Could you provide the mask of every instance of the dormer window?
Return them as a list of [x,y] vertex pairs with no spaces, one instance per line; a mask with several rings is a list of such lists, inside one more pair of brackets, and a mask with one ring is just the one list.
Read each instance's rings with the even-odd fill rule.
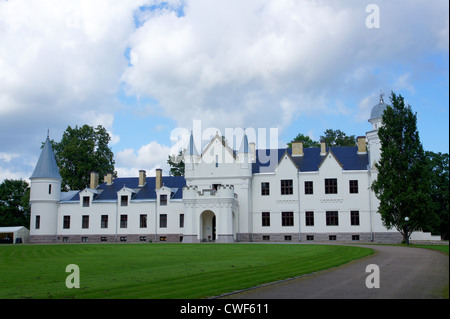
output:
[[89,207],[90,205],[90,197],[88,196],[83,196],[83,207]]
[[167,204],[167,195],[163,194],[161,195],[160,196],[160,206],[166,206]]
[[126,195],[122,195],[121,198],[121,206],[128,206],[128,196]]

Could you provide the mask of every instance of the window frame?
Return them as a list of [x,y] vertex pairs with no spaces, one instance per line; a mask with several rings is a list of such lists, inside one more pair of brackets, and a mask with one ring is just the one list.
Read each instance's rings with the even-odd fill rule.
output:
[[358,180],[349,180],[349,193],[352,194],[358,194],[359,192],[359,185]]
[[261,196],[270,196],[270,182],[261,182]]
[[282,212],[281,216],[282,222],[282,227],[290,227],[294,226],[294,212],[292,211],[285,211],[287,212]]
[[326,226],[339,226],[339,212],[337,211],[326,211]]
[[281,195],[292,195],[293,193],[293,180],[291,179],[282,179],[284,180],[280,180],[280,189]]
[[338,183],[337,178],[326,178],[324,182],[325,190],[325,194],[338,194]]
[[306,211],[305,214],[305,226],[314,226],[314,211]]
[[262,211],[261,216],[262,227],[270,227],[270,212],[263,212]]
[[360,216],[359,211],[353,210],[354,211],[350,211],[350,218],[351,226],[360,226]]
[[304,184],[304,191],[305,195],[312,195],[314,194],[313,189],[313,181],[305,181]]

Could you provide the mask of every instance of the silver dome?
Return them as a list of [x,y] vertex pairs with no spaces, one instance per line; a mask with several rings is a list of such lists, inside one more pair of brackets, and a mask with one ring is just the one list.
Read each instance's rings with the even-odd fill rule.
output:
[[384,102],[383,98],[383,94],[381,94],[380,97],[380,102],[372,108],[370,119],[370,120],[378,118],[381,118],[387,106]]

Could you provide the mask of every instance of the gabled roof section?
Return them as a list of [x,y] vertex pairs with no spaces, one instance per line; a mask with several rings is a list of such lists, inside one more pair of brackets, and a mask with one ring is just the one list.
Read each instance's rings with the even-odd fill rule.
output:
[[[96,190],[99,194],[93,199],[93,202],[100,201],[117,201],[117,192],[124,188],[130,189],[133,194],[131,200],[156,200],[156,194],[155,190],[156,186],[156,177],[147,177],[145,186],[139,186],[139,177],[132,177],[130,178],[116,178],[113,183],[109,185],[105,183],[100,184]],[[171,199],[182,199],[182,190],[186,183],[184,176],[163,176],[162,179],[163,185],[171,189],[172,190]],[[80,192],[76,192],[76,194],[71,193],[70,195],[66,197],[65,201],[78,201]]]
[[47,137],[43,148],[36,166],[30,179],[37,178],[50,178],[61,179],[56,161],[49,138]]
[[325,156],[322,156],[323,158],[322,162],[319,165],[319,169],[328,158],[329,156],[327,155],[332,155],[332,156],[337,163],[337,164],[343,168],[343,165],[339,160],[334,154],[332,150],[331,151],[331,147],[326,154]]
[[[280,160],[287,151],[291,159],[298,168],[300,172],[313,172],[318,170],[325,157],[320,155],[320,148],[304,148],[304,156],[300,157],[296,156],[292,157],[292,149],[277,149],[257,150],[256,155],[256,161],[252,165],[252,172],[257,173],[274,172]],[[327,148],[326,152],[331,151],[336,160],[340,163],[344,170],[367,170],[368,164],[368,154],[357,154],[358,149],[356,145],[353,147],[335,147]]]
[[298,166],[297,165],[294,161],[291,155],[291,152],[288,152],[288,149],[285,149],[285,151],[280,158],[277,165],[278,168],[285,157],[286,156],[297,170],[298,170]]
[[232,155],[235,160],[236,158],[236,152],[228,146],[223,136],[219,136],[218,132],[216,132],[216,134],[208,144],[205,148],[203,152],[202,151],[202,156],[207,153],[207,150],[214,144],[215,140],[219,140],[224,148]]

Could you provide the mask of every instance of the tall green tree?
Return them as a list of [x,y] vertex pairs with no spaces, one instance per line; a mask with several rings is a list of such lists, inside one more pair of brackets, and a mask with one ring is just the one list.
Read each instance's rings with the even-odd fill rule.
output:
[[[327,129],[324,133],[324,135],[321,135],[320,140],[325,142],[328,147],[354,146],[356,146],[356,139],[355,135],[347,136],[343,131],[339,130]],[[303,146],[306,148],[316,147],[320,147],[320,142],[312,140],[309,136],[299,133],[291,142],[287,144],[289,148],[292,148],[292,142],[303,142]]]
[[0,185],[0,226],[22,226],[29,227],[30,217],[30,207],[29,203],[30,195],[30,191],[28,183],[23,180],[15,180],[5,179]]
[[76,190],[84,189],[89,184],[90,172],[94,171],[99,173],[99,181],[103,182],[103,176],[110,172],[114,172],[114,155],[111,149],[108,145],[111,139],[109,134],[104,127],[100,125],[95,128],[84,124],[82,127],[75,126],[75,128],[68,126],[59,143],[52,141],[52,145],[60,172],[62,179],[62,188],[67,186],[71,189]]
[[350,146],[354,146],[357,145],[356,142],[356,138],[354,135],[348,136],[343,132],[340,130],[327,129],[321,137],[321,141],[325,141],[327,146],[330,147]]
[[428,170],[431,176],[431,194],[433,209],[439,219],[438,225],[434,225],[428,230],[435,234],[440,234],[443,240],[449,240],[449,196],[450,192],[449,187],[449,154],[435,153],[426,150],[425,154],[427,158],[428,166]]
[[[409,105],[405,105],[403,97],[392,92],[390,100],[392,105],[387,107],[382,117],[383,125],[378,132],[381,145],[381,159],[376,165],[378,172],[378,177],[372,184],[372,188],[380,202],[379,210],[383,223],[388,229],[395,228],[402,234],[405,242],[413,231],[428,229],[436,223],[438,219],[432,208],[431,201],[431,191],[430,176],[424,151],[419,136],[417,128],[417,117]],[[410,218],[408,222],[404,221],[406,217]]]
[[183,160],[184,151],[180,150],[177,156],[173,156],[169,155],[168,158],[167,162],[170,166],[170,175],[173,176],[184,176],[185,170],[185,164]]
[[311,139],[312,138],[301,133],[300,133],[289,143],[288,144],[288,148],[292,148],[292,142],[303,142],[303,147],[307,148],[316,147],[320,147],[320,143]]

